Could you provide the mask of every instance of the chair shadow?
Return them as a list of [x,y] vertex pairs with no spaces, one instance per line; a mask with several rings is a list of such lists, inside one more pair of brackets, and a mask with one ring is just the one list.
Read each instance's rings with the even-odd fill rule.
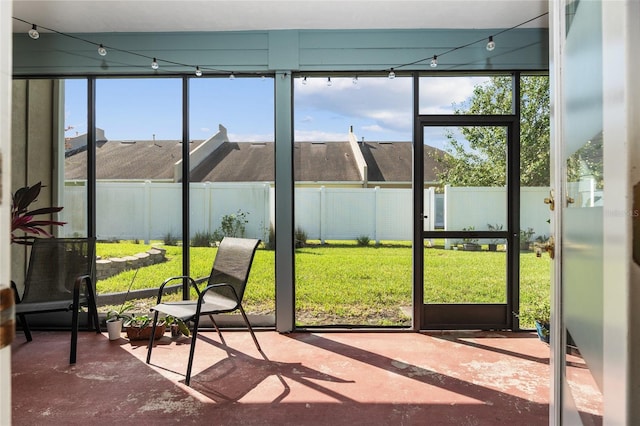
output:
[[227,357],[193,376],[190,387],[218,403],[232,403],[237,402],[273,375],[282,385],[283,389],[280,394],[273,398],[272,403],[279,403],[292,391],[285,378],[296,381],[309,387],[343,402],[352,400],[343,395],[319,385],[314,380],[341,383],[355,383],[351,381],[342,379],[305,366],[300,362],[291,363],[271,361],[264,352],[260,350],[261,358],[256,358],[227,346],[223,339],[221,343],[202,335],[198,335],[200,339],[211,345],[226,351]]

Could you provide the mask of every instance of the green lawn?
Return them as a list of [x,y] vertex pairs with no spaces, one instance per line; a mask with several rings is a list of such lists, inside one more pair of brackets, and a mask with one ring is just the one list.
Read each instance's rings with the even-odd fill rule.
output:
[[[410,244],[384,243],[380,246],[363,247],[347,242],[331,242],[327,245],[311,245],[296,251],[295,267],[296,279],[296,319],[300,325],[352,324],[360,325],[410,325],[412,264]],[[425,250],[425,303],[505,303],[505,252],[468,252],[430,248]],[[275,251],[260,249],[256,253],[245,298],[244,308],[251,313],[273,313],[275,309]],[[536,258],[534,253],[522,252],[521,257],[521,328],[533,328],[533,317],[527,312],[541,300],[549,299],[549,257]],[[167,251],[168,262],[139,269],[131,289],[157,288],[166,277],[180,275],[182,266],[181,247],[163,246]],[[193,277],[208,276],[216,249],[192,247],[190,263]],[[97,243],[97,254],[103,257],[118,257],[146,251],[150,246],[130,243]],[[128,271],[97,283],[98,293],[126,291],[136,271]]]

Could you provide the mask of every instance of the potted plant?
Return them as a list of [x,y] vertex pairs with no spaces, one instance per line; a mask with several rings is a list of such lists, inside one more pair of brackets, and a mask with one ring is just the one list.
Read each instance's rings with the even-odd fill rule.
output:
[[167,315],[164,319],[165,323],[169,326],[171,333],[171,338],[177,338],[183,335],[187,337],[191,334],[188,327],[182,319],[173,316]]
[[520,239],[520,250],[523,251],[529,251],[532,243],[532,238],[535,232],[534,232],[533,228],[529,227],[526,231],[521,229],[519,233]]
[[[478,239],[472,238],[463,238],[463,250],[468,251],[479,251],[481,247],[478,243]],[[474,231],[475,227],[471,226],[467,228],[463,228],[463,231]]]
[[[46,207],[33,210],[29,210],[29,206],[36,201],[43,185],[39,182],[32,186],[27,186],[20,188],[12,195],[11,216],[11,243],[27,245],[32,245],[33,241],[36,236],[43,236],[49,238],[54,236],[42,227],[48,226],[63,226],[66,222],[50,220],[35,220],[33,216],[56,213],[61,211],[64,207]],[[30,235],[15,236],[15,231],[22,231]]]
[[106,323],[109,339],[110,340],[118,340],[120,337],[122,329],[123,321],[130,319],[131,315],[124,313],[133,308],[133,303],[124,303],[116,310],[112,310],[107,313],[106,319]]
[[[152,329],[152,319],[149,315],[145,314],[143,315],[139,315],[133,316],[124,322],[124,326],[129,340],[147,340],[150,338]],[[164,319],[158,321],[154,337],[156,339],[161,338],[166,329],[166,323]]]
[[[492,239],[490,243],[488,245],[488,250],[493,252],[497,251],[497,246],[500,239]],[[490,225],[492,224],[487,224],[489,231],[500,231],[504,228],[502,224]]]
[[534,306],[532,312],[534,320],[537,333],[539,338],[546,343],[549,343],[550,335],[550,306],[549,302],[545,300]]

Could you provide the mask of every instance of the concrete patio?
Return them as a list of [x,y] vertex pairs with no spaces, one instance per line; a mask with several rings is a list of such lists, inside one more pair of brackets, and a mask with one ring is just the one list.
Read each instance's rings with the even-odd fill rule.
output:
[[256,333],[264,352],[259,353],[247,332],[236,331],[222,332],[228,346],[223,346],[215,332],[202,332],[197,343],[191,389],[183,384],[190,339],[163,337],[153,352],[152,366],[145,364],[146,342],[130,342],[124,338],[110,342],[105,334],[82,332],[79,337],[77,365],[68,365],[69,332],[34,332],[34,340],[28,344],[19,331],[12,348],[12,391],[13,425],[129,424],[152,425],[179,423],[217,425],[503,425],[543,425],[548,423],[549,399],[549,347],[537,339],[535,333],[475,332],[411,333],[407,332],[337,332],[280,334],[270,330]]

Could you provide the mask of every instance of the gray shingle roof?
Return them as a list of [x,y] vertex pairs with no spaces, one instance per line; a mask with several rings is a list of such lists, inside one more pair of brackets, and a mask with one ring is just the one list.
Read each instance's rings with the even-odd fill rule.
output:
[[[99,145],[96,152],[97,179],[174,179],[174,164],[182,158],[182,143],[175,141],[109,141]],[[274,181],[274,143],[225,142],[191,171],[191,181],[234,182]],[[296,181],[311,182],[360,182],[361,178],[348,142],[297,142],[294,146],[294,171]],[[408,142],[366,142],[358,144],[368,167],[368,179],[369,183],[382,182],[410,182],[412,177],[412,144]],[[65,179],[86,179],[86,152],[80,152],[65,158]],[[437,179],[435,169],[438,165],[431,155],[425,155],[425,181],[434,183]],[[195,149],[203,141],[195,141],[190,144],[190,150]],[[444,152],[426,146],[428,151],[440,154]]]

